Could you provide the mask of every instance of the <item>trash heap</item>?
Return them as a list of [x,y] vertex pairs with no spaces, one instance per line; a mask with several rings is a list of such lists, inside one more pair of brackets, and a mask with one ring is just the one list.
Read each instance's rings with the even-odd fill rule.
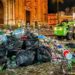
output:
[[[4,33],[0,35],[0,43],[1,41],[0,46],[0,64],[2,65],[2,69],[10,68],[14,68],[22,66],[25,66],[40,62],[41,63],[46,62],[50,62],[55,64],[59,64],[59,62],[63,67],[64,63],[63,66],[61,63],[63,62],[67,63],[65,62],[69,63],[68,61],[72,58],[71,54],[69,50],[65,48],[66,47],[60,44],[59,43],[58,41],[49,37],[47,37],[43,35],[36,33],[34,33],[30,31],[19,28],[20,29],[17,29],[13,31],[12,31],[8,34],[5,33],[4,35]],[[3,35],[3,39],[2,37]],[[67,50],[69,51],[66,51]]]
[[67,43],[66,45],[65,43],[65,47],[69,48],[70,50],[71,51],[67,52],[68,54],[69,59],[70,58],[68,62],[68,68],[70,72],[73,68],[74,66],[75,68],[75,43]]
[[[51,49],[48,47],[44,45],[39,41],[39,37],[31,32],[30,31],[26,31],[21,29],[18,29],[14,31],[11,31],[9,35],[7,34],[1,34],[0,36],[4,35],[6,35],[2,38],[2,36],[0,42],[1,42],[0,47],[0,64],[2,65],[1,67],[2,69],[11,68],[15,68],[21,66],[25,66],[33,64],[39,62],[41,63],[51,61]],[[3,39],[3,38],[7,38],[5,39],[7,40]]]
[[[43,36],[45,39],[39,41],[43,42],[41,43],[43,44],[51,49],[51,62],[55,64],[60,64],[64,70],[66,67],[67,70],[71,70],[73,66],[74,63],[75,65],[75,44],[71,43],[64,45],[59,43],[59,41],[54,39],[48,38],[47,38]],[[74,49],[74,50],[73,51],[73,49]]]

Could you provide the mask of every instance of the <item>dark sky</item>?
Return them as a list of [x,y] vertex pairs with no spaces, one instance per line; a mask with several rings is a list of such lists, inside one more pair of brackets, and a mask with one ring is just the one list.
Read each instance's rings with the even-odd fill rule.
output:
[[[59,11],[63,10],[68,7],[70,8],[74,6],[75,6],[75,0],[64,0],[64,3],[59,3]],[[48,0],[48,12],[51,13],[56,13],[57,11],[57,4],[56,3],[54,4],[53,5],[52,0]]]

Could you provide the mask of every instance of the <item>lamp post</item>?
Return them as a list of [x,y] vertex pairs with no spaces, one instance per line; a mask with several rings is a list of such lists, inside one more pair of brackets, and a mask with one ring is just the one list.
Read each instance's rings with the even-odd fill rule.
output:
[[59,12],[59,3],[63,3],[65,1],[63,0],[57,0],[57,13],[58,23],[60,22],[59,19],[59,15],[60,17]]
[[59,23],[59,0],[57,0],[57,13],[58,25]]
[[58,24],[59,22],[59,3],[63,3],[65,1],[63,0],[52,0],[53,3],[56,3],[57,7],[57,14]]

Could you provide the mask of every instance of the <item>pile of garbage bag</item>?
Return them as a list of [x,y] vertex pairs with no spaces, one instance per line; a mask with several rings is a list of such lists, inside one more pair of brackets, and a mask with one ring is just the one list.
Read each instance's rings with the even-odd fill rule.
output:
[[24,66],[28,65],[33,64],[35,56],[35,52],[30,50],[26,50],[24,51],[25,50],[18,52],[16,56],[16,64],[19,66]]
[[45,46],[40,46],[37,51],[38,54],[37,55],[38,58],[37,59],[38,61],[43,62],[51,61],[51,49]]
[[[44,45],[43,43],[42,45],[42,41],[41,43],[38,37],[38,36],[33,33],[29,31],[24,31],[22,35],[21,30],[20,28],[20,30],[16,30],[9,33],[11,34],[7,35],[6,34],[6,38],[7,38],[5,42],[3,40],[2,43],[0,45],[0,58],[1,64],[5,67],[2,69],[7,68],[15,68],[21,66],[25,66],[33,64],[39,62],[48,62],[49,61],[50,63],[51,59],[51,48],[49,48],[49,47]],[[18,31],[20,32],[17,32]]]
[[[51,37],[47,37],[45,36],[34,32],[34,33],[30,31],[22,29],[18,28],[20,29],[17,29],[9,33],[11,34],[7,35],[7,33],[6,36],[4,36],[6,39],[6,41],[2,41],[1,39],[2,43],[0,45],[0,60],[2,65],[3,63],[4,68],[15,68],[21,66],[26,66],[36,63],[40,62],[41,63],[45,62],[49,62],[57,64],[61,63],[65,60],[63,59],[67,60],[66,59],[68,60],[69,59],[69,55],[72,55],[70,54],[69,54],[65,56],[64,55],[64,51],[69,49],[65,48],[65,46],[64,46],[60,44],[59,44],[58,40],[50,38]],[[1,34],[1,35],[5,35],[5,34]],[[2,37],[1,38],[2,40]]]

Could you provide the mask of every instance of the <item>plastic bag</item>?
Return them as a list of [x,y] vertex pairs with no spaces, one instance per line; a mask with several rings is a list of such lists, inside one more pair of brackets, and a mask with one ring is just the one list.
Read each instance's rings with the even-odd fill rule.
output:
[[20,51],[16,56],[16,62],[18,66],[26,66],[32,64],[33,64],[35,56],[34,54],[35,54],[33,51],[29,50],[23,50],[25,51]]
[[24,33],[24,29],[20,28],[17,29],[12,32],[12,36],[13,35],[17,38],[21,38],[21,36],[23,36],[25,32]]
[[39,62],[44,62],[51,61],[51,49],[47,47],[44,46],[40,46],[37,51],[38,54],[37,55],[38,58],[37,58]]
[[15,68],[19,66],[17,65],[15,59],[16,61],[16,56],[12,56],[10,60],[10,57],[7,61],[6,66],[8,68]]
[[7,42],[7,37],[4,33],[3,35],[0,35],[0,44],[3,44],[1,43]]
[[20,47],[21,49],[22,43],[23,42],[19,41],[20,40],[12,36],[8,36],[7,38],[8,38],[6,45],[6,49],[9,51],[15,50],[16,49]]
[[0,47],[0,57],[2,57],[6,56],[7,52],[7,51],[4,44],[1,44]]

